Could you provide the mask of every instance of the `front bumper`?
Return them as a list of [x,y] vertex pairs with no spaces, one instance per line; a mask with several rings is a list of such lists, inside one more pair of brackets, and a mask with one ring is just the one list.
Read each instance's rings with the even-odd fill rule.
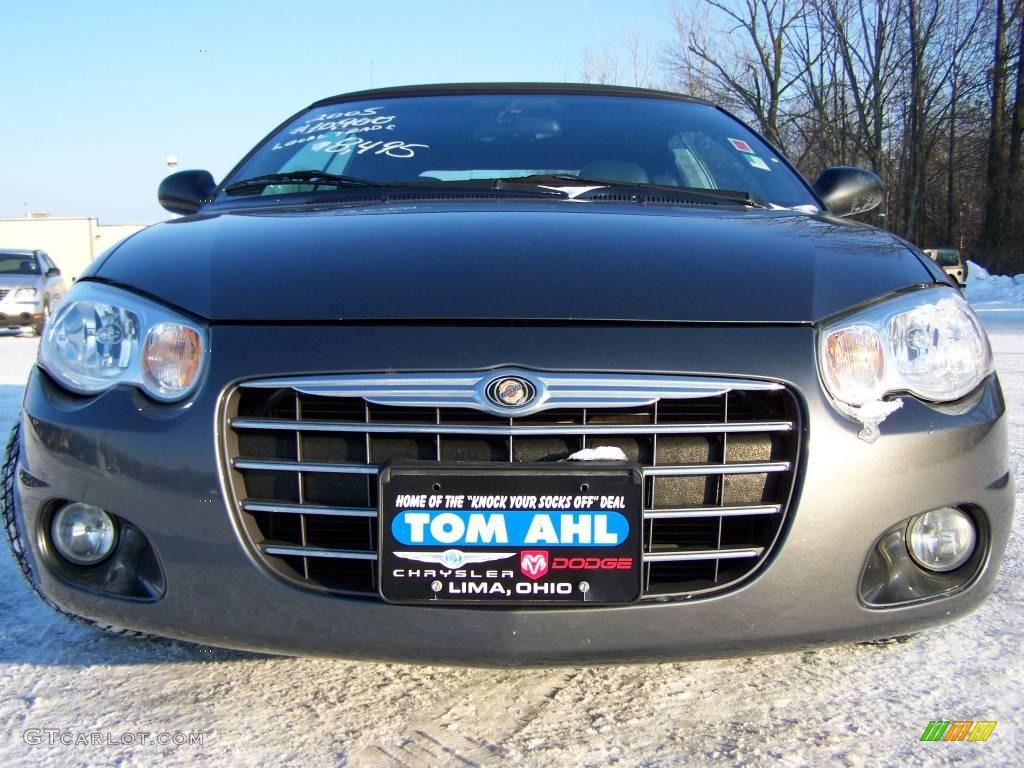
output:
[[[560,664],[699,658],[792,649],[901,634],[953,619],[975,609],[990,592],[1012,523],[1013,487],[1008,470],[1006,419],[997,379],[989,378],[972,409],[960,415],[939,412],[911,399],[882,425],[882,437],[871,446],[856,438],[860,426],[837,415],[822,395],[814,364],[814,330],[806,327],[664,328],[652,327],[277,327],[217,326],[211,332],[212,351],[207,378],[194,403],[158,406],[134,390],[118,389],[90,399],[68,397],[41,372],[33,372],[26,394],[16,509],[42,591],[66,610],[103,622],[205,644],[269,652],[464,664]],[[318,594],[287,585],[255,562],[240,540],[222,491],[215,437],[218,395],[240,378],[387,370],[475,370],[500,366],[585,371],[636,371],[772,378],[790,386],[803,400],[806,454],[788,530],[765,569],[737,590],[690,601],[640,603],[624,607],[544,610],[404,607]],[[858,598],[858,585],[869,551],[884,531],[912,514],[951,504],[973,505],[987,522],[989,551],[974,582],[954,595],[895,608],[869,609]],[[42,512],[55,498],[82,501],[105,507],[145,532],[166,576],[166,594],[152,603],[114,598],[68,583],[36,545]]]
[[0,303],[0,329],[6,329],[33,325],[41,319],[43,310],[41,304],[37,302],[22,302],[6,301]]

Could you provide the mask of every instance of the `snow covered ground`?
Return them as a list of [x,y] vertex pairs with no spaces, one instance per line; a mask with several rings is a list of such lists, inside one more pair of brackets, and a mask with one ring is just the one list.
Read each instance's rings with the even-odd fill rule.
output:
[[[0,766],[144,765],[191,766],[202,760],[214,765],[550,766],[555,765],[900,765],[957,763],[1018,766],[1024,743],[1024,642],[1024,545],[1019,517],[993,597],[972,617],[890,646],[846,646],[810,652],[694,663],[602,668],[511,671],[436,668],[256,656],[159,641],[144,642],[105,637],[75,627],[52,615],[24,586],[10,558],[0,552]],[[1006,300],[1007,285],[998,300],[979,307],[990,330],[1011,415],[1012,458],[1017,478],[1024,478],[1024,308]],[[36,340],[0,336],[0,429],[5,433],[16,416],[22,385],[35,356]],[[140,741],[136,733],[203,733],[203,745],[174,746],[105,744],[92,746],[50,744],[43,729]],[[999,722],[988,742],[920,744],[919,737],[930,719],[987,719]]]

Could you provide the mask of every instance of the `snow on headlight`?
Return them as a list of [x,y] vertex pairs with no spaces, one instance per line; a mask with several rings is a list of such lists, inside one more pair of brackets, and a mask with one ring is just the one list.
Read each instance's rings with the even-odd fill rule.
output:
[[977,318],[959,293],[945,287],[920,290],[885,301],[826,325],[819,335],[819,368],[824,387],[837,411],[861,423],[860,439],[873,443],[879,436],[879,425],[903,404],[898,395],[907,394],[928,402],[940,403],[958,400],[971,393],[992,370],[992,357],[988,339]]

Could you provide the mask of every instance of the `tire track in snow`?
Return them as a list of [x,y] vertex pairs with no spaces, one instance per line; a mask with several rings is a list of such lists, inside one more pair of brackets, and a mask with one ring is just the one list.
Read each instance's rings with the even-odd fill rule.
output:
[[[464,670],[466,686],[452,691],[441,701],[418,712],[399,727],[394,738],[382,743],[363,744],[349,754],[354,765],[369,764],[402,768],[432,768],[440,765],[463,766],[467,768],[507,765],[507,752],[503,745],[519,733],[530,723],[541,717],[557,696],[582,673],[577,670],[522,670],[494,672],[475,670]],[[487,722],[484,733],[479,733],[472,725]]]

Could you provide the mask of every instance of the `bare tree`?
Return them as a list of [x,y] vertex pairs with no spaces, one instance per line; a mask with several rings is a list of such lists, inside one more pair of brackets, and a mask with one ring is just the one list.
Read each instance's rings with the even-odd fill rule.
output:
[[1024,12],[1024,3],[1017,1],[1013,16],[1017,19],[1018,33],[1016,80],[1009,141],[1007,185],[1005,195],[1005,205],[1002,216],[1002,226],[1013,230],[1014,242],[1019,242],[1020,226],[1015,213],[1020,210],[1024,195],[1021,189],[1022,175],[1022,139],[1024,139],[1024,21],[1020,18]]
[[885,172],[885,156],[884,137],[887,109],[890,105],[896,70],[903,62],[892,39],[898,23],[899,9],[896,0],[819,0],[829,27],[831,38],[841,57],[846,86],[849,90],[857,116],[856,143],[873,171],[880,174]]
[[593,52],[589,47],[584,50],[584,57],[581,72],[581,78],[585,83],[616,84],[620,82],[620,76],[621,72],[619,62],[618,52],[613,46],[606,44]]
[[654,76],[657,69],[656,58],[645,35],[636,29],[628,29],[623,34],[620,41],[613,43],[608,41],[595,51],[585,47],[581,76],[582,80],[587,83],[616,84],[647,88],[654,87]]
[[689,49],[691,45],[707,50],[712,50],[717,38],[698,15],[695,8],[685,9],[676,3],[672,8],[672,15],[674,38],[667,48],[663,58],[662,67],[668,78],[667,87],[692,96],[709,100],[726,100],[726,95],[717,90],[713,83],[714,76],[710,65],[704,60],[690,54]]
[[1003,150],[1005,139],[1006,79],[1007,52],[1005,46],[1007,23],[1004,0],[996,0],[992,65],[991,72],[991,102],[988,159],[988,182],[989,188],[985,206],[985,212],[981,244],[987,253],[997,253],[1002,246],[1003,214],[1005,207],[1005,194],[1006,184],[1002,166]]
[[675,0],[666,34],[672,37],[657,61],[645,37],[627,32],[615,43],[584,53],[584,80],[650,86],[661,75],[667,87],[722,104],[749,120],[769,140],[786,151],[805,175],[813,176],[829,164],[855,164],[872,168],[887,184],[886,203],[871,219],[923,245],[956,245],[991,264],[1024,272],[1024,219],[1017,214],[1024,201],[1024,0]]
[[656,69],[656,61],[646,37],[635,29],[629,29],[625,34],[624,46],[626,51],[630,78],[629,84],[635,87],[649,88],[654,86],[653,76]]
[[980,97],[985,71],[985,52],[981,32],[987,0],[956,0],[948,21],[949,37],[952,42],[948,73],[945,78],[948,89],[948,107],[943,120],[948,127],[944,181],[946,186],[945,212],[938,217],[945,223],[944,240],[947,244],[959,244],[962,239],[962,207],[959,189],[961,177],[965,170],[959,148],[963,105]]
[[906,199],[906,219],[903,236],[913,240],[920,240],[923,233],[920,228],[921,214],[927,187],[927,167],[930,111],[938,91],[938,79],[935,64],[937,60],[932,49],[934,43],[938,38],[939,20],[946,9],[936,0],[926,3],[921,0],[906,0],[906,31],[907,59],[910,71],[908,111],[909,125],[908,182],[905,189]]
[[[723,0],[700,0],[687,12],[677,3],[671,9],[678,39],[686,46],[669,56],[683,70],[693,67],[686,60],[693,55],[705,64],[713,90],[728,97],[753,119],[761,133],[773,144],[783,146],[780,119],[786,94],[800,79],[801,73],[794,74],[787,65],[787,44],[789,35],[802,23],[806,7],[806,0],[744,0],[740,3],[728,3]],[[718,21],[720,35],[708,36],[708,25]]]

